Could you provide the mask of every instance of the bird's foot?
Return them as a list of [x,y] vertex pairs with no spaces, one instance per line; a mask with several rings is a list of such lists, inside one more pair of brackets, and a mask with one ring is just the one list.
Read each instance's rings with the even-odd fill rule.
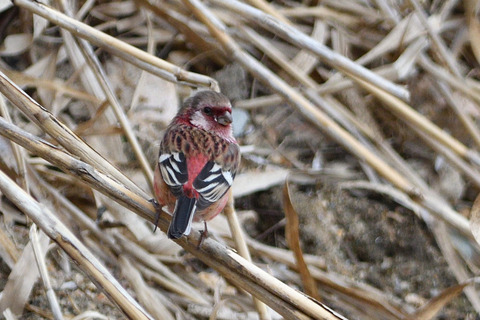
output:
[[208,222],[204,221],[204,230],[199,232],[201,233],[201,234],[198,245],[197,244],[197,249],[200,249],[201,245],[203,242],[208,236],[208,232],[207,223]]
[[153,233],[154,231],[154,234],[158,227],[158,223],[160,218],[161,208],[159,204],[156,199],[153,198],[148,201],[151,202],[154,207],[156,212],[156,216],[154,226]]

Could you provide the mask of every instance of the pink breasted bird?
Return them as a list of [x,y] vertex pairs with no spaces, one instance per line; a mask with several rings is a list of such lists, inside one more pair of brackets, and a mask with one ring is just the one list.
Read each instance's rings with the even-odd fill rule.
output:
[[222,94],[212,91],[201,91],[186,100],[166,130],[160,145],[160,151],[154,179],[154,190],[157,200],[162,207],[166,205],[173,216],[167,234],[170,239],[177,239],[190,233],[192,221],[209,221],[223,210],[227,202],[233,181],[240,161],[240,150],[232,132],[232,108],[229,99]]

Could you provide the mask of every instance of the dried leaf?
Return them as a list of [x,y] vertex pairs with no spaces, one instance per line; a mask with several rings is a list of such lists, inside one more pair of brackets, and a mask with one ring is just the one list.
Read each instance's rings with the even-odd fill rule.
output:
[[101,4],[96,6],[91,12],[95,14],[100,12],[102,15],[114,17],[119,17],[123,16],[130,15],[136,12],[137,8],[134,1],[115,1]]
[[466,282],[461,284],[455,285],[446,289],[441,293],[433,298],[426,304],[411,316],[406,319],[410,320],[428,320],[433,319],[436,315],[444,306],[461,293],[466,286],[470,284],[470,282]]
[[142,277],[139,271],[135,266],[129,259],[124,256],[119,256],[119,265],[125,278],[129,281],[135,291],[137,295],[138,299],[154,317],[155,319],[159,319],[174,320],[173,316],[162,302],[158,300],[157,294],[161,294],[157,291],[156,293],[152,287],[148,286]]
[[31,34],[13,34],[6,37],[3,43],[0,47],[0,56],[13,56],[21,54],[25,51],[31,46],[33,38]]
[[35,39],[39,37],[45,30],[47,27],[49,23],[50,22],[46,19],[37,15],[34,15],[33,18],[33,36]]
[[471,42],[472,51],[473,51],[476,58],[479,63],[480,63],[480,23],[477,19],[472,19],[469,26],[469,31]]
[[0,137],[0,169],[13,176],[15,175],[15,171],[17,170],[17,166],[12,147],[11,142],[7,139],[3,137]]
[[269,189],[273,186],[278,185],[284,182],[288,174],[288,170],[282,169],[273,169],[275,170],[260,172],[256,171],[246,172],[239,175],[235,178],[234,184],[232,188],[234,197],[240,197],[244,196],[260,191]]
[[15,266],[16,260],[17,262],[20,254],[17,249],[14,243],[3,229],[0,229],[0,257],[8,266],[11,269]]
[[78,315],[71,319],[72,320],[76,320],[93,319],[106,320],[110,319],[110,318],[96,311],[86,311]]
[[[7,284],[5,286],[0,299],[0,312],[2,312],[8,308],[15,314],[21,314],[27,302],[34,285],[38,279],[39,273],[36,263],[31,242],[25,248],[19,260],[18,260],[8,278]],[[42,232],[40,237],[40,241],[43,255],[47,252],[49,240],[51,239]]]
[[289,246],[294,253],[298,270],[300,274],[305,292],[312,297],[320,301],[320,297],[318,293],[318,289],[314,279],[311,275],[307,265],[303,257],[303,254],[300,243],[300,236],[298,215],[292,204],[287,180],[284,185],[283,194],[283,203],[287,222],[285,227],[286,239]]
[[0,1],[0,12],[3,12],[12,7],[13,7],[13,2],[9,0],[4,0]]
[[470,222],[470,228],[473,235],[476,241],[480,244],[480,195],[478,195],[471,209]]
[[466,10],[466,14],[469,31],[470,44],[473,52],[478,63],[480,63],[480,21],[476,17],[476,7],[478,7],[478,0],[469,0],[465,2]]

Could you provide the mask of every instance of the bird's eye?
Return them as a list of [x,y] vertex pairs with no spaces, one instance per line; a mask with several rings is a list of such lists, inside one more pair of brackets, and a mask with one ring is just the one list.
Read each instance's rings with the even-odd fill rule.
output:
[[212,113],[212,108],[208,107],[205,107],[203,110],[206,115],[211,115]]

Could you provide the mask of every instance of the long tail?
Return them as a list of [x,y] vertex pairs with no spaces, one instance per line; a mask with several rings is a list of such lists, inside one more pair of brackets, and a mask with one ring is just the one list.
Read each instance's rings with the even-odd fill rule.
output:
[[177,199],[177,200],[171,223],[170,224],[167,234],[168,238],[173,239],[177,239],[184,235],[188,235],[190,233],[191,229],[192,220],[195,213],[196,207],[196,203],[197,199],[193,198],[189,198],[183,195]]

